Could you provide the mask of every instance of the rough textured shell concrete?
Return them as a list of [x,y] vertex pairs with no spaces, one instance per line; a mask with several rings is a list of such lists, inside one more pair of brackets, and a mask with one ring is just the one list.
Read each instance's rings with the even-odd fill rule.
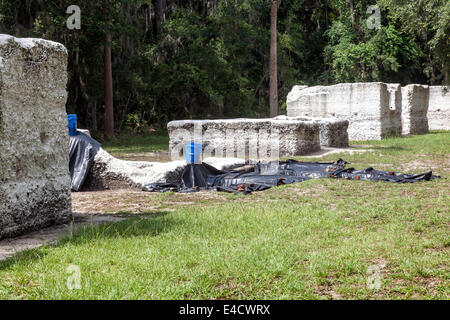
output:
[[319,129],[319,123],[311,120],[304,121],[294,120],[258,119],[244,119],[212,120],[182,120],[169,122],[167,127],[170,139],[169,150],[173,160],[184,158],[186,144],[191,141],[202,143],[203,153],[206,156],[247,159],[252,161],[261,160],[278,159],[279,156],[292,156],[301,155],[320,150]]
[[66,90],[67,74],[67,51],[63,45],[53,42],[40,39],[20,39],[5,35],[0,35],[0,238],[9,237],[57,223],[62,223],[71,220],[70,176],[68,168],[68,145],[69,141],[65,108],[67,94]]
[[320,145],[326,147],[344,148],[349,146],[348,129],[349,122],[346,120],[335,118],[301,117],[288,117],[283,115],[274,118],[274,120],[288,120],[307,121],[311,121],[315,122],[319,124],[319,131]]
[[450,86],[429,86],[429,99],[428,116],[429,130],[450,130]]
[[428,132],[428,120],[427,116],[429,101],[429,87],[425,85],[412,84],[402,87],[402,134],[406,135],[415,134],[423,134]]
[[[146,184],[155,183],[179,183],[181,176],[186,165],[186,161],[181,160],[164,163],[158,162],[132,161],[117,159],[101,148],[96,155],[88,176],[83,186],[83,190],[99,190],[129,188],[140,188]],[[245,160],[229,158],[225,159],[215,158],[207,158],[202,161],[215,167],[220,170],[237,167],[245,164]]]
[[310,117],[320,117],[324,118],[333,117],[349,120],[348,134],[350,140],[377,140],[394,135],[400,135],[402,127],[401,122],[401,88],[399,84],[389,84],[378,82],[371,83],[345,83],[328,86],[317,86],[304,88],[300,86],[293,87],[293,92],[289,93],[287,101],[287,115],[291,117],[303,116]]

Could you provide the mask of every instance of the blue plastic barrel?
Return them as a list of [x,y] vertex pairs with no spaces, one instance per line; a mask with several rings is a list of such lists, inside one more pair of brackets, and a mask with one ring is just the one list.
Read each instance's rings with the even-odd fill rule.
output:
[[187,144],[186,149],[186,160],[188,164],[193,163],[197,163],[195,164],[201,163],[200,158],[202,150],[202,144],[194,143],[195,142],[191,142]]
[[68,114],[67,117],[68,120],[69,136],[74,136],[78,134],[77,131],[77,115],[75,114]]

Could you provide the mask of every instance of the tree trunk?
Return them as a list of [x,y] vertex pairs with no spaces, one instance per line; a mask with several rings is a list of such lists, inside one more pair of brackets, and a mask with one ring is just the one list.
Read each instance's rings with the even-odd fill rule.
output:
[[347,4],[348,3],[351,16],[352,25],[354,28],[356,23],[355,12],[354,7],[353,0],[347,0]]
[[444,80],[443,85],[448,86],[449,84],[449,69],[446,62],[445,64],[444,62]]
[[95,100],[90,103],[91,105],[90,109],[91,111],[91,128],[93,132],[97,132],[98,131],[97,118],[97,103]]
[[112,69],[111,54],[111,35],[106,35],[106,42],[104,46],[104,90],[105,110],[104,119],[105,133],[108,138],[114,137],[114,120],[113,97]]
[[435,66],[433,65],[431,65],[431,77],[429,81],[430,85],[434,85],[435,83]]
[[271,13],[270,11],[271,19],[271,29],[270,52],[270,66],[269,64],[270,76],[269,100],[270,106],[270,117],[276,117],[278,114],[278,91],[277,68],[277,18],[278,4],[278,0],[273,0],[271,6]]
[[164,19],[164,5],[162,0],[155,0],[155,15],[156,25],[156,29],[155,36],[158,40],[162,32],[162,23]]
[[[443,67],[444,71],[444,85],[448,86],[449,84],[449,67],[448,60],[444,59]],[[447,36],[446,43],[448,49],[449,40]]]
[[145,31],[148,32],[149,28],[150,30],[151,20],[151,11],[150,6],[148,6],[145,8],[146,22],[146,26]]

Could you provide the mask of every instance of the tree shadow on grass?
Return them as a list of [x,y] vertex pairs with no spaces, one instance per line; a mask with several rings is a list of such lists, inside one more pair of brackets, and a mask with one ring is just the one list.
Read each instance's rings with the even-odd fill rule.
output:
[[52,248],[63,247],[70,244],[76,246],[86,244],[92,241],[96,241],[104,239],[125,238],[130,238],[143,236],[150,237],[155,237],[168,231],[181,222],[177,221],[171,216],[169,211],[162,211],[154,213],[147,213],[130,216],[121,221],[111,222],[107,222],[100,224],[88,223],[80,227],[73,232],[60,238],[56,244],[45,244],[41,247],[23,250],[16,253],[11,257],[4,260],[0,261],[0,270],[5,270],[17,265],[27,266],[34,261],[40,260],[47,255]]
[[160,212],[152,213],[135,214],[124,220],[116,222],[108,222],[97,226],[93,225],[88,225],[81,227],[70,236],[67,236],[59,240],[58,245],[64,245],[68,243],[75,244],[80,244],[88,242],[92,240],[116,238],[123,238],[143,236],[153,237],[166,232],[179,223],[171,216],[169,211],[158,211]]
[[8,269],[14,265],[19,264],[25,266],[35,261],[42,259],[47,253],[46,247],[38,247],[40,248],[27,249],[17,252],[13,256],[1,261],[0,262],[0,270],[4,270]]

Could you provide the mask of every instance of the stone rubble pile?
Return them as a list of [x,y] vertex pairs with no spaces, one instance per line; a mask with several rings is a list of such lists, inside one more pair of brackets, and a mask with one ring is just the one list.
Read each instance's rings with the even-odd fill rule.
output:
[[[181,178],[183,171],[186,166],[186,161],[181,160],[168,162],[164,163],[160,162],[134,161],[130,161],[118,159],[112,156],[101,147],[95,157],[86,180],[83,185],[83,190],[100,190],[130,188],[141,188],[143,185],[153,183],[177,183]],[[224,159],[218,158],[207,158],[202,161],[207,163],[220,170],[234,168],[240,166],[245,165],[245,160],[241,159],[229,158]]]

